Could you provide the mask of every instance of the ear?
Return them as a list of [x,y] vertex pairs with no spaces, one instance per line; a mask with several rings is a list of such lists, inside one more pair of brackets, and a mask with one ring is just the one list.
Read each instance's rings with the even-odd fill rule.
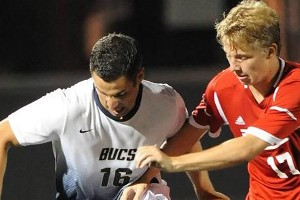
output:
[[144,78],[144,69],[143,66],[137,75],[137,81],[138,83],[142,81]]
[[273,43],[269,48],[268,46],[267,54],[267,58],[270,58],[275,56],[276,58],[278,55],[278,48],[277,44]]

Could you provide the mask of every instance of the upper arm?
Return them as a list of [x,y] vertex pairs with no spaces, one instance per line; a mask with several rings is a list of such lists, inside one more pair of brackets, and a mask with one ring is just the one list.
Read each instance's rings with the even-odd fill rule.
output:
[[[173,137],[169,138],[165,147],[164,148],[164,152],[169,155],[180,155],[186,153],[198,142],[201,137],[207,130],[205,129],[200,129],[196,128],[190,124],[188,120],[186,120],[184,124],[178,132]],[[196,146],[198,145],[197,143]]]
[[19,143],[12,130],[8,120],[6,119],[5,119],[0,122],[0,139],[1,145],[4,145],[6,147],[10,147],[8,146],[15,145],[13,146],[19,145]]
[[185,103],[183,99],[179,93],[175,91],[176,100],[177,114],[177,119],[174,126],[175,128],[175,132],[178,132],[185,122],[188,117],[188,113]]
[[187,153],[192,153],[199,152],[203,150],[202,147],[202,146],[200,142],[201,141],[197,142],[196,142],[190,149]]

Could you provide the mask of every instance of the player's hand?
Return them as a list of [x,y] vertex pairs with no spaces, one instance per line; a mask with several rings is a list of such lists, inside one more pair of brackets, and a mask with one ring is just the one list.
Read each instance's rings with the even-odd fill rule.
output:
[[202,128],[210,129],[209,130],[209,136],[213,137],[214,138],[219,136],[221,131],[221,129],[220,125],[217,121],[212,119],[211,116],[212,110],[209,110],[206,102],[205,95],[203,95],[201,101],[194,111],[192,113],[193,116],[198,116],[197,119],[197,123],[202,126]]
[[124,190],[121,196],[120,200],[141,200],[144,194],[145,193],[149,186],[147,183],[136,183],[134,184],[133,184],[124,189]]
[[210,123],[210,119],[209,119],[211,115],[208,113],[207,108],[207,104],[205,99],[205,95],[202,95],[202,98],[199,104],[196,108],[192,113],[192,115],[200,115],[199,120],[196,122],[199,124],[204,127],[210,128],[209,127]]
[[138,168],[142,168],[145,166],[151,166],[159,168],[164,171],[171,172],[173,172],[172,159],[172,158],[163,153],[158,147],[154,146],[141,146],[143,147],[138,147],[135,159],[136,161],[136,167]]

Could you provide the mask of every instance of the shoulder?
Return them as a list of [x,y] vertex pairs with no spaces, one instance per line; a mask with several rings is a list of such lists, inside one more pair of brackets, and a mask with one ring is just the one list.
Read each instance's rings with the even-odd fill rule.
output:
[[93,89],[93,82],[92,78],[90,78],[85,80],[84,80],[77,83],[70,87],[65,89],[65,91],[70,91],[84,93],[84,92],[88,92]]
[[225,90],[236,87],[241,87],[243,86],[238,79],[237,79],[235,74],[227,68],[218,73],[217,75],[212,78],[207,87],[206,92],[219,92],[223,90]]
[[142,81],[143,87],[143,97],[147,97],[143,99],[144,103],[146,100],[149,104],[153,104],[153,106],[158,107],[156,106],[166,107],[170,108],[170,107],[174,106],[178,108],[186,107],[183,99],[179,93],[171,86],[165,83],[155,83],[150,81],[144,80]]
[[155,83],[150,81],[144,80],[143,79],[142,83],[145,91],[147,91],[153,94],[154,95],[158,95],[173,96],[177,95],[177,93],[175,89],[171,86],[165,83]]
[[283,81],[288,82],[300,82],[300,63],[298,63],[286,61],[285,64],[284,73],[283,71],[284,75]]
[[298,63],[287,62],[286,61],[284,70],[283,75],[276,89],[275,90],[273,97],[274,100],[284,99],[285,101],[292,102],[298,104],[300,100],[300,93],[295,92],[299,90],[300,86],[300,64]]
[[231,87],[236,84],[239,83],[240,83],[233,72],[229,70],[229,68],[225,69],[220,72],[214,77],[212,79],[209,83],[209,85],[214,87],[221,88]]
[[288,62],[286,60],[283,72],[283,74],[279,83],[278,86],[279,89],[293,87],[299,87],[300,83],[300,63]]
[[79,82],[68,88],[62,89],[60,90],[63,95],[71,100],[72,98],[81,99],[86,98],[90,98],[93,90],[93,82],[91,78]]
[[33,103],[36,105],[38,104],[42,105],[46,105],[48,104],[57,107],[66,108],[75,107],[79,108],[81,106],[79,105],[84,105],[88,104],[91,100],[92,98],[93,84],[92,80],[88,79],[87,80],[81,81],[67,88],[59,88],[53,91],[48,93]]

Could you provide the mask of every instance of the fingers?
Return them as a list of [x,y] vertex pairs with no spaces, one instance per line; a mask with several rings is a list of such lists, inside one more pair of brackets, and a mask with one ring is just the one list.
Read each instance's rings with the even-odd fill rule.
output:
[[137,188],[135,195],[133,199],[134,200],[141,200],[145,192],[148,187],[141,187]]
[[159,160],[154,156],[157,155],[158,151],[160,151],[157,147],[153,146],[142,146],[144,147],[140,147],[137,149],[136,158],[135,156],[136,163],[136,167],[138,168],[142,168],[148,165],[149,167],[151,163],[152,162]]
[[151,157],[151,155],[143,155],[145,156],[141,156],[139,160],[136,162],[136,167],[138,168],[142,168],[146,166],[150,167],[152,162],[155,161],[154,158]]
[[121,197],[120,200],[124,200],[133,199],[134,195],[134,191],[130,189],[126,188],[123,192]]
[[129,186],[125,189],[124,190],[121,196],[120,200],[141,200],[144,194],[148,187],[148,184],[144,183],[138,183],[140,184],[136,184]]

